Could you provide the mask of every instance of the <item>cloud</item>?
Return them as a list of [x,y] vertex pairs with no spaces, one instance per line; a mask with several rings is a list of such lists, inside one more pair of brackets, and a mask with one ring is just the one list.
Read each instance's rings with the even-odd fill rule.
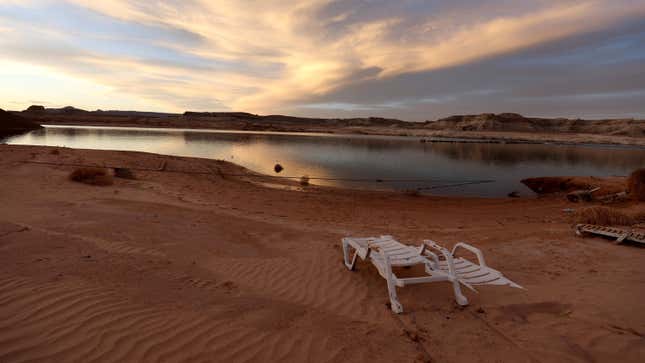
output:
[[[558,41],[504,55],[437,70],[401,74],[396,76],[359,81],[337,89],[322,96],[303,98],[299,104],[331,104],[342,102],[352,105],[353,114],[395,117],[402,114],[412,120],[424,120],[456,114],[510,111],[532,115],[582,117],[594,118],[605,117],[644,117],[643,105],[636,95],[645,93],[645,74],[642,70],[645,59],[645,21],[637,21],[606,32],[572,36]],[[331,110],[321,108],[315,113],[320,116],[335,116],[347,109]],[[398,102],[405,105],[398,109],[383,109],[378,105]],[[299,106],[285,111],[290,113],[307,114],[312,110],[299,110]]]
[[[36,1],[21,2],[0,0],[0,45],[7,60],[48,68],[52,72],[96,83],[163,110],[204,109],[231,109],[262,113],[270,113],[284,110],[303,113],[330,112],[336,108],[354,114],[370,111],[399,113],[395,116],[418,118],[423,109],[484,97],[503,96],[516,81],[501,73],[492,78],[477,69],[499,70],[501,64],[514,70],[510,73],[522,78],[531,77],[520,72],[545,72],[546,81],[538,81],[535,88],[549,86],[553,93],[567,93],[571,87],[549,76],[562,71],[557,63],[572,61],[571,57],[588,58],[575,61],[591,66],[595,59],[582,53],[570,56],[564,47],[531,62],[525,57],[517,57],[514,64],[504,62],[509,58],[571,39],[589,37],[586,41],[593,44],[606,33],[645,17],[645,3],[638,1],[529,1],[487,0],[476,3],[460,0],[448,2],[412,0],[399,2],[380,0],[303,0],[295,2],[272,0],[101,1],[73,0],[66,2]],[[479,89],[434,91],[441,87],[455,88],[445,77],[464,79],[466,75],[488,79],[496,86],[477,85]],[[584,92],[597,94],[603,83],[588,75]],[[634,62],[640,62],[643,57],[624,47],[613,49]],[[529,96],[532,88],[524,84],[522,92]],[[607,47],[620,47],[621,42],[605,43]],[[418,83],[420,79],[431,80],[437,85]],[[497,98],[499,106],[508,106],[503,98]]]

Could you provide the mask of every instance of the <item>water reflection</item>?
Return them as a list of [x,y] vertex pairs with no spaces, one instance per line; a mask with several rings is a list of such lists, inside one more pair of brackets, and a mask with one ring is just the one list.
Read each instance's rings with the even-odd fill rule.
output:
[[[449,184],[469,180],[494,179],[495,183],[436,189],[431,192],[437,194],[459,194],[485,196],[503,196],[515,189],[525,194],[531,193],[519,183],[520,179],[531,176],[554,175],[624,175],[636,168],[645,166],[645,149],[522,144],[449,143],[421,143],[415,138],[372,136],[329,136],[298,134],[294,135],[198,132],[175,130],[56,127],[48,127],[25,135],[11,138],[6,142],[15,144],[52,145],[79,148],[143,151],[173,155],[212,158],[232,161],[259,172],[273,174],[273,163],[280,162],[286,169],[281,175],[352,179],[373,179],[370,183],[335,180],[311,180],[316,184],[358,187],[407,189]],[[402,179],[406,181],[390,181],[390,179]],[[386,180],[379,183],[376,179]]]
[[531,161],[557,163],[565,165],[571,165],[583,163],[613,165],[625,168],[636,167],[643,164],[643,150],[635,150],[622,147],[618,148],[589,146],[555,145],[529,144],[515,144],[511,145],[501,144],[490,144],[468,143],[446,144],[438,143],[427,146],[433,152],[439,152],[453,159],[462,160],[478,160],[482,162],[511,165],[523,162]]

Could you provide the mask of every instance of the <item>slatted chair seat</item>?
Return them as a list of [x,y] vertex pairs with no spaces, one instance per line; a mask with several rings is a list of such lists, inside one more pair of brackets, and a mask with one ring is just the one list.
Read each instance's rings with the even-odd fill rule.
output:
[[577,224],[575,228],[576,234],[581,236],[585,234],[585,233],[597,235],[614,238],[616,243],[621,243],[625,241],[630,241],[638,243],[645,244],[645,233],[622,228],[604,226],[600,225],[586,224]]

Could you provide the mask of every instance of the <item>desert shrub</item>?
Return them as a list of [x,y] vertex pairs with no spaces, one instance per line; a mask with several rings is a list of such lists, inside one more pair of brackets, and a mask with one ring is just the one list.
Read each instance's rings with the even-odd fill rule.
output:
[[638,169],[631,173],[627,180],[627,188],[630,198],[641,201],[645,201],[645,169]]
[[406,189],[405,191],[404,189],[404,194],[408,196],[415,197],[417,197],[421,195],[420,190],[418,189]]
[[640,211],[633,214],[632,217],[633,218],[635,223],[645,223],[645,211]]
[[301,186],[308,186],[309,184],[309,177],[305,175],[300,178],[299,182]]
[[634,216],[629,215],[619,210],[602,206],[594,206],[579,210],[574,215],[574,223],[592,224],[609,226],[614,225],[630,225],[636,223]]
[[136,179],[133,172],[130,169],[126,168],[114,168],[114,176],[118,178],[129,179]]
[[73,181],[91,185],[104,186],[113,184],[113,178],[106,169],[96,168],[89,168],[85,167],[76,169],[69,175],[69,179]]
[[279,173],[284,169],[281,164],[278,163],[274,165],[274,169],[275,173]]

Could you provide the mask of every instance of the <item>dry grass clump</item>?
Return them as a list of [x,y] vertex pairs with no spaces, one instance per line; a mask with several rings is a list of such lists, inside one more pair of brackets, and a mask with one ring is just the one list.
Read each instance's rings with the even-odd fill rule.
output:
[[631,225],[637,222],[637,218],[629,215],[621,211],[612,208],[601,206],[594,206],[579,210],[574,215],[574,223],[590,224],[611,226],[612,225]]
[[630,198],[641,201],[645,201],[645,169],[638,169],[632,172],[627,180],[627,188]]
[[299,182],[301,186],[307,186],[311,183],[309,183],[310,178],[309,177],[305,175],[300,178]]
[[636,223],[645,223],[645,211],[640,211],[633,214],[633,218]]
[[77,168],[69,175],[69,179],[73,181],[91,185],[103,186],[112,185],[113,183],[113,178],[106,169],[96,168]]
[[134,173],[130,170],[132,169],[124,168],[119,167],[121,168],[114,168],[114,176],[118,178],[128,179],[132,179],[132,180],[136,179]]
[[405,195],[413,197],[417,197],[421,195],[421,193],[419,189],[407,189],[403,191]]

